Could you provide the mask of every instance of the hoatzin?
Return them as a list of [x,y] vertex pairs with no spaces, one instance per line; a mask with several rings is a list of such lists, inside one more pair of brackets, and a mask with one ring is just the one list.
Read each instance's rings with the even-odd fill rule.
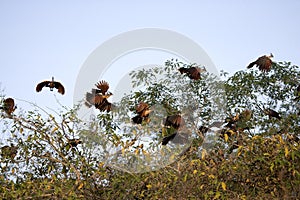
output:
[[62,96],[65,92],[65,89],[63,85],[60,82],[54,81],[54,77],[53,76],[51,81],[43,81],[38,84],[37,84],[36,88],[36,92],[40,92],[43,88],[44,87],[49,87],[51,92],[52,90],[53,92],[53,88],[56,88],[60,94],[61,92]]
[[186,73],[189,78],[193,80],[198,80],[202,77],[199,75],[203,72],[206,72],[206,70],[204,67],[203,69],[198,67],[192,67],[188,68],[182,67],[177,70],[179,70],[181,74]]
[[137,115],[136,116],[132,118],[132,121],[137,124],[141,124],[144,121],[149,122],[150,118],[149,120],[149,114],[153,111],[149,109],[149,105],[146,103],[142,102],[141,101],[137,107],[136,106],[136,111]]
[[165,127],[170,129],[171,128],[175,129],[176,131],[173,133],[163,138],[162,143],[162,145],[164,145],[168,144],[169,141],[173,141],[177,134],[178,136],[178,140],[186,139],[186,137],[181,134],[178,134],[177,130],[178,130],[185,125],[185,121],[184,120],[180,114],[174,114],[176,115],[171,115],[166,117],[164,124]]
[[3,104],[0,108],[1,109],[2,109],[9,115],[11,115],[17,107],[15,106],[14,99],[10,98],[8,98],[4,100],[3,103]]
[[271,52],[270,56],[266,56],[266,55],[260,57],[255,61],[250,63],[247,67],[248,68],[252,68],[255,64],[259,69],[260,71],[265,72],[269,72],[271,68],[272,62],[271,58],[273,58],[273,54]]
[[105,111],[110,112],[112,107],[112,104],[106,99],[108,98],[113,94],[109,92],[107,92],[109,88],[109,84],[105,81],[101,81],[94,85],[96,85],[97,89],[92,89],[92,93],[87,92],[86,95],[86,103],[85,101],[86,106],[90,107],[93,105],[98,109],[101,111]]

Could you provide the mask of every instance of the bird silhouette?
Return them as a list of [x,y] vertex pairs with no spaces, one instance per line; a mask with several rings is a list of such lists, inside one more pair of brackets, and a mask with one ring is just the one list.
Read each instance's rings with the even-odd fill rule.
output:
[[53,76],[51,81],[43,81],[38,84],[37,84],[36,88],[36,92],[40,92],[43,88],[44,87],[49,87],[51,92],[52,90],[53,92],[53,88],[56,88],[60,94],[61,92],[62,96],[65,92],[65,89],[63,85],[60,82],[54,81],[54,77]]
[[149,105],[146,103],[142,102],[141,101],[137,107],[136,106],[136,111],[137,115],[136,116],[132,118],[132,121],[137,124],[141,124],[144,121],[149,122],[149,114],[153,111],[149,109]]
[[187,74],[188,77],[193,80],[198,80],[202,77],[199,75],[203,72],[206,72],[206,70],[204,67],[203,69],[198,67],[192,67],[188,68],[182,67],[178,69],[182,75],[183,73]]
[[266,56],[266,55],[260,57],[255,61],[250,63],[247,67],[248,68],[252,68],[255,64],[259,69],[260,71],[265,72],[269,72],[271,68],[272,62],[271,58],[273,58],[273,54],[271,52],[270,56]]
[[109,84],[105,81],[100,81],[96,84],[97,89],[92,89],[92,93],[88,92],[86,94],[86,100],[85,105],[89,107],[96,106],[94,107],[98,109],[101,111],[105,111],[110,112],[112,108],[112,103],[111,103],[106,99],[113,95],[111,92],[108,92],[109,86]]
[[14,99],[12,98],[6,98],[3,102],[3,104],[0,108],[1,109],[5,111],[8,115],[11,115],[17,107],[15,106]]

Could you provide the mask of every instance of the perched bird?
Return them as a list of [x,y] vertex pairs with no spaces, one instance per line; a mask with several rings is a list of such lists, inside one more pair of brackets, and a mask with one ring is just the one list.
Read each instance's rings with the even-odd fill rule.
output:
[[1,155],[3,158],[10,159],[14,159],[18,151],[18,147],[15,146],[11,144],[11,146],[7,146],[7,145],[0,148],[1,150]]
[[179,70],[181,74],[186,73],[189,78],[194,80],[198,80],[202,77],[199,75],[203,72],[206,72],[206,70],[204,67],[203,69],[198,67],[192,67],[188,68],[182,67],[177,70]]
[[9,115],[11,115],[17,107],[15,106],[14,99],[10,98],[8,98],[4,100],[3,103],[3,104],[0,108],[1,109],[2,109]]
[[274,117],[280,120],[281,118],[281,117],[278,112],[275,111],[269,108],[268,108],[264,110],[264,113],[270,117]]
[[179,127],[184,125],[185,124],[184,120],[180,114],[174,114],[176,115],[167,116],[166,120],[165,118],[164,126],[168,126],[166,127],[170,126],[176,129],[179,129]]
[[272,62],[271,58],[273,58],[273,54],[271,52],[270,56],[266,56],[266,55],[260,57],[255,61],[250,63],[247,67],[248,69],[253,67],[255,64],[259,69],[260,71],[265,72],[269,72],[271,68]]
[[146,103],[142,102],[141,101],[137,107],[136,106],[136,111],[137,115],[136,116],[132,118],[132,121],[137,124],[141,124],[144,121],[149,122],[149,114],[153,111],[149,109],[149,105]]
[[110,112],[112,107],[112,103],[111,103],[107,100],[110,96],[114,95],[110,92],[108,92],[109,86],[109,84],[105,81],[100,81],[96,84],[97,89],[92,89],[92,91],[91,93],[87,92],[86,95],[86,100],[85,105],[89,107],[94,106],[101,111],[105,111]]
[[60,94],[61,92],[62,96],[65,92],[65,89],[63,85],[60,82],[54,81],[54,77],[53,76],[51,81],[43,81],[39,83],[36,87],[36,92],[40,92],[43,88],[44,87],[49,87],[51,92],[52,90],[53,92],[53,88],[56,88]]

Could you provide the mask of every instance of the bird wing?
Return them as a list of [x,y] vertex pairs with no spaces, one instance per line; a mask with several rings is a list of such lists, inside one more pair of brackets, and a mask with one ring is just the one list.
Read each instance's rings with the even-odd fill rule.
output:
[[198,80],[200,79],[200,70],[202,69],[195,67],[191,67],[190,69],[189,67],[188,74],[188,75],[191,79]]
[[177,132],[176,132],[172,134],[163,138],[162,143],[162,145],[167,145],[169,141],[173,140],[177,134]]
[[141,113],[145,110],[148,110],[149,106],[147,103],[141,102],[140,102],[138,106],[136,108],[137,113],[141,114],[139,113],[143,114]]
[[42,88],[46,86],[47,88],[48,86],[50,82],[51,81],[43,81],[39,83],[38,83],[36,87],[36,92],[40,92],[42,89]]
[[108,91],[109,87],[109,85],[106,81],[102,80],[103,81],[100,81],[96,84],[94,85],[99,89],[100,89],[102,94],[104,94]]
[[59,90],[57,91],[63,95],[65,93],[65,89],[63,85],[59,82],[54,82],[54,87]]
[[260,71],[266,72],[270,71],[271,66],[272,64],[272,60],[267,56],[262,56],[258,58],[256,62],[256,63],[258,66]]

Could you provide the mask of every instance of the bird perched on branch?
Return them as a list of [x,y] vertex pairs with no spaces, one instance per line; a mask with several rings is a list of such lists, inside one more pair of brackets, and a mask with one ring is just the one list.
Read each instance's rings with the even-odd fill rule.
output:
[[137,115],[136,116],[132,118],[132,121],[137,124],[141,124],[144,121],[149,122],[149,114],[153,111],[149,109],[149,105],[146,103],[142,102],[141,101],[137,107],[136,106],[136,111]]
[[98,109],[101,111],[105,111],[110,112],[112,107],[112,104],[106,99],[113,95],[111,94],[113,93],[109,92],[108,93],[109,85],[106,81],[101,80],[103,81],[100,81],[96,84],[94,85],[98,88],[96,89],[92,89],[92,91],[91,93],[87,92],[86,95],[86,103],[85,101],[86,106],[90,107],[93,105]]
[[199,75],[203,72],[206,72],[206,69],[205,68],[193,67],[188,68],[182,67],[178,69],[182,75],[183,73],[187,74],[188,77],[193,80],[198,80],[202,77]]
[[248,69],[253,67],[255,64],[259,69],[260,71],[265,72],[269,72],[271,68],[272,62],[271,58],[273,58],[273,54],[272,53],[268,56],[265,55],[260,57],[255,61],[250,63],[247,67]]
[[49,87],[51,92],[52,90],[53,92],[53,88],[56,88],[57,89],[59,93],[63,95],[65,93],[65,89],[63,85],[60,82],[54,81],[54,77],[53,76],[51,81],[43,81],[38,84],[37,84],[36,88],[36,92],[40,92],[43,88],[44,87]]
[[1,109],[5,111],[8,115],[11,115],[17,107],[15,106],[14,99],[10,98],[6,98],[3,102],[3,104],[0,108]]

